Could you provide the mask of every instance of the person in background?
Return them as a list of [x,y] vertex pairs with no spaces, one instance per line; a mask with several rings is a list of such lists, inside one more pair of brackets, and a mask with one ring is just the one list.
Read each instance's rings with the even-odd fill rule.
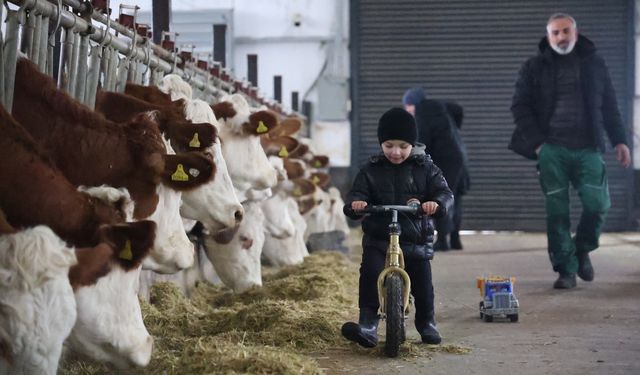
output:
[[[588,253],[599,247],[599,238],[607,212],[611,205],[604,160],[601,154],[606,150],[605,133],[614,147],[617,159],[625,168],[629,167],[631,160],[626,131],[616,100],[616,96],[604,59],[598,55],[594,43],[578,33],[577,24],[573,17],[565,13],[555,13],[549,18],[546,27],[547,35],[540,41],[538,54],[525,62],[519,72],[512,101],[511,110],[516,125],[508,148],[529,159],[538,161],[539,178],[545,201],[548,251],[553,270],[559,274],[552,287],[559,289],[568,289],[576,287],[576,273],[583,281],[593,281],[594,269]],[[578,192],[583,211],[574,237],[571,236],[569,189],[571,184]]]
[[[462,172],[454,193],[454,204],[451,213],[452,225],[450,235],[450,247],[454,250],[462,250],[463,248],[460,237],[463,209],[462,200],[462,196],[468,193],[471,186],[471,181],[468,166],[468,161],[466,147],[458,134],[460,145],[462,146],[463,158]],[[442,100],[456,127],[455,131],[459,133],[461,129],[464,117],[464,111],[463,107],[454,101],[448,100]]]
[[[392,108],[383,114],[379,120],[377,132],[381,153],[372,157],[359,171],[345,200],[344,213],[352,219],[362,218],[358,211],[369,205],[405,205],[418,199],[425,215],[444,216],[453,202],[453,195],[440,170],[424,152],[411,153],[416,143],[417,133],[414,117],[401,108]],[[411,292],[415,301],[415,326],[423,342],[429,344],[440,344],[441,337],[436,327],[434,297],[430,260],[433,256],[433,225],[425,217],[400,214],[398,218],[401,226],[400,245],[403,251],[405,262],[405,269],[411,279]],[[362,242],[363,252],[359,282],[359,307],[360,311],[358,323],[348,322],[342,326],[342,336],[365,347],[375,347],[379,341],[377,335],[379,302],[377,290],[377,279],[384,268],[389,239],[388,228],[390,220],[388,216],[368,215],[362,220],[363,236]]]
[[[458,187],[463,178],[465,161],[465,153],[463,144],[455,125],[444,104],[440,100],[427,99],[424,89],[420,87],[407,89],[402,99],[405,110],[415,116],[418,132],[418,142],[426,145],[426,152],[433,158],[433,162],[441,169],[449,187],[454,192],[458,191]],[[437,239],[434,245],[436,251],[450,250],[451,246],[448,237],[453,229],[453,211],[436,220]],[[462,248],[461,242],[458,247]]]

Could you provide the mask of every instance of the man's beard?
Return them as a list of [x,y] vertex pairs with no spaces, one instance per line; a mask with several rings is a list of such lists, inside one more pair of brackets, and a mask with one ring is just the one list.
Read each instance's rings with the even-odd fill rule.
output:
[[577,41],[573,40],[565,47],[564,48],[557,45],[550,44],[551,48],[557,53],[560,55],[566,55],[570,54],[573,50]]

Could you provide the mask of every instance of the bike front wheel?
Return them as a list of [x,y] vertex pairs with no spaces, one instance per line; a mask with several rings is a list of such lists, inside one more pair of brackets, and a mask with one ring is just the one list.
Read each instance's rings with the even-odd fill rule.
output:
[[402,277],[396,273],[392,273],[385,279],[386,289],[386,335],[385,354],[389,357],[397,357],[399,353],[399,348],[404,338],[404,317],[403,294],[404,283]]

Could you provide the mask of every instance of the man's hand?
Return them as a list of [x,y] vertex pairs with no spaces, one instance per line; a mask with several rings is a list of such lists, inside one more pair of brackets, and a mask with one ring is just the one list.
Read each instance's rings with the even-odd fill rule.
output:
[[367,202],[363,201],[354,201],[351,203],[351,207],[354,211],[358,211],[363,209],[367,206]]
[[438,203],[434,201],[429,201],[422,203],[422,209],[424,213],[428,215],[432,215],[436,212],[439,207]]
[[539,145],[535,150],[535,152],[536,156],[539,156],[541,148],[542,148],[543,144]]
[[626,145],[621,143],[615,146],[616,156],[616,158],[624,168],[628,168],[631,164],[630,150],[629,149]]

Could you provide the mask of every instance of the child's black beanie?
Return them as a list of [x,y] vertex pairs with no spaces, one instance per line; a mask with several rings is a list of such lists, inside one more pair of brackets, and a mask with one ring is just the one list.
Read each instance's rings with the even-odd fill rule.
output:
[[380,144],[388,140],[402,140],[415,146],[417,138],[417,127],[413,116],[408,112],[401,108],[391,108],[380,117],[377,130],[378,138]]

